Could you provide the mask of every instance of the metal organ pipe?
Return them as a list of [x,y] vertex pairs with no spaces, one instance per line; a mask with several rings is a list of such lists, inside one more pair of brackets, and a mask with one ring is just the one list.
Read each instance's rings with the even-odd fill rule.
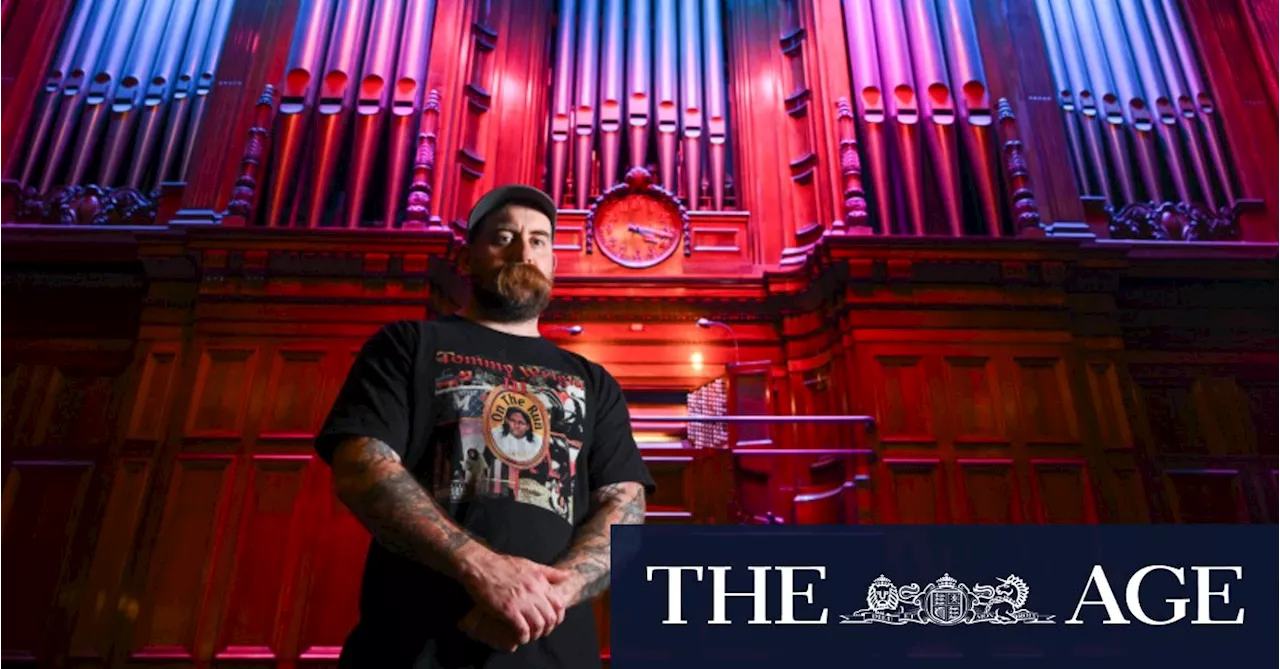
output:
[[904,7],[916,85],[925,94],[919,97],[922,103],[922,122],[931,156],[946,220],[953,237],[964,236],[960,182],[959,161],[955,151],[955,130],[956,112],[942,51],[942,45],[933,0],[905,0]]
[[577,209],[585,209],[591,189],[592,163],[592,154],[595,132],[600,34],[600,9],[599,0],[579,0],[578,66],[577,71],[575,104],[573,117],[574,137],[574,204]]
[[1085,136],[1085,146],[1098,179],[1098,188],[1107,202],[1116,203],[1111,184],[1111,172],[1104,149],[1102,113],[1097,105],[1099,96],[1089,78],[1076,29],[1076,18],[1072,13],[1070,3],[1047,0],[1051,6],[1063,52],[1065,69],[1070,81],[1071,89],[1077,95],[1083,117],[1082,126]]
[[872,188],[878,207],[882,233],[887,234],[893,230],[891,199],[893,191],[890,186],[887,147],[884,127],[886,118],[885,102],[876,49],[876,34],[869,0],[844,0],[844,11],[846,38],[851,66],[854,104],[862,123],[860,138],[870,165]]
[[[198,70],[207,44],[214,31],[215,18],[220,7],[219,1],[231,5],[231,0],[198,0],[192,23],[193,28],[174,78],[162,143],[154,181],[155,188],[168,179],[169,174],[178,158],[178,153],[187,124]],[[222,32],[215,39],[221,40]]]
[[1165,85],[1174,106],[1174,116],[1185,140],[1203,201],[1212,209],[1217,209],[1217,198],[1198,130],[1195,123],[1196,111],[1187,90],[1180,64],[1169,34],[1158,0],[1142,0],[1141,5],[1159,61]]
[[655,92],[656,104],[660,182],[662,186],[673,194],[677,192],[676,172],[677,133],[679,124],[678,75],[678,36],[676,0],[656,0],[656,62],[657,66]]
[[435,12],[435,0],[409,0],[401,26],[400,45],[395,87],[392,94],[390,143],[387,154],[387,178],[384,211],[386,226],[393,227],[400,208],[415,150],[415,128],[422,112],[426,75],[431,49],[431,37]]
[[1135,202],[1137,197],[1135,186],[1129,174],[1130,161],[1128,148],[1123,128],[1126,116],[1106,60],[1106,47],[1098,29],[1098,21],[1092,2],[1070,2],[1070,7],[1074,15],[1084,61],[1094,90],[1099,92],[1105,124],[1106,141],[1115,167],[1115,175],[1120,185],[1124,202]]
[[[399,0],[378,0],[374,10],[372,25],[366,45],[363,70],[355,104],[354,133],[351,159],[349,163],[342,223],[347,228],[359,227],[363,211],[363,207],[381,136],[381,129],[386,116],[389,88],[387,84],[392,78],[403,3]],[[394,210],[387,215],[394,216]]]
[[603,28],[603,56],[600,74],[600,105],[599,110],[601,182],[601,192],[617,184],[620,158],[622,121],[624,101],[624,55],[626,47],[625,20],[625,0],[605,0]]
[[685,206],[690,210],[697,209],[700,198],[702,143],[704,120],[704,106],[702,96],[702,76],[703,72],[700,17],[701,13],[698,0],[680,0],[681,66],[681,122],[684,184],[685,188]]
[[141,187],[144,174],[150,166],[152,154],[160,133],[160,124],[163,119],[162,106],[171,96],[171,85],[179,67],[179,60],[192,26],[192,17],[196,8],[196,0],[177,0],[173,6],[151,77],[147,80],[141,103],[139,126],[133,157],[126,181],[127,185],[134,188]]
[[629,0],[630,13],[627,67],[628,95],[626,114],[628,127],[629,153],[629,167],[640,167],[646,164],[648,137],[653,115],[652,84],[651,80],[652,46],[650,41],[652,29],[650,20],[651,0]]
[[153,2],[148,4],[133,41],[131,52],[119,79],[112,97],[110,118],[100,164],[98,184],[105,187],[115,185],[116,174],[124,157],[137,116],[139,85],[149,79],[165,31],[165,27],[174,4],[170,2]]
[[185,178],[190,166],[201,123],[208,101],[208,97],[214,83],[214,78],[229,26],[236,0],[220,0],[211,33],[211,38],[207,41],[204,52],[201,58],[199,75],[195,80],[193,106],[188,124],[192,131],[187,136],[180,166],[180,178]]
[[[37,110],[34,115],[33,131],[25,152],[15,151],[6,168],[6,173],[11,174],[16,163],[16,156],[25,153],[17,178],[18,183],[25,186],[29,183],[48,134],[52,127],[61,97],[66,96],[68,105],[75,101],[74,94],[67,95],[67,87],[75,61],[76,51],[92,21],[109,23],[110,12],[114,9],[114,2],[99,2],[85,1],[77,4],[42,91],[37,102]],[[4,4],[7,10],[14,4],[6,0]]]
[[1125,33],[1123,22],[1114,0],[1094,0],[1093,4],[1098,23],[1106,58],[1112,72],[1122,114],[1133,132],[1139,170],[1148,199],[1159,201],[1165,199],[1157,170],[1153,131],[1154,124],[1149,101],[1144,99]]
[[911,75],[911,58],[901,7],[897,0],[872,2],[877,47],[884,84],[889,91],[887,113],[894,120],[898,147],[897,153],[903,177],[909,232],[920,237],[925,234],[925,210],[923,184],[923,168],[917,127],[920,115],[914,82]]
[[304,215],[304,224],[309,227],[318,227],[322,220],[342,146],[356,91],[353,80],[360,66],[372,1],[368,0],[346,0],[340,8],[334,27],[316,108],[317,128],[311,145],[314,151],[311,157],[310,197]]
[[970,0],[940,0],[939,4],[951,74],[952,92],[957,102],[958,113],[965,123],[961,133],[965,143],[969,166],[978,190],[984,229],[989,236],[1000,235],[1001,208],[998,198],[996,167],[998,159],[993,149],[995,140],[992,135],[993,108],[982,59]]
[[703,53],[705,60],[705,113],[704,117],[709,147],[709,161],[713,209],[720,210],[724,209],[726,170],[726,159],[728,134],[726,78],[723,29],[719,0],[702,0]]
[[[1185,203],[1193,200],[1184,169],[1176,125],[1176,110],[1167,94],[1167,89],[1159,66],[1155,61],[1155,51],[1140,5],[1132,0],[1120,0],[1120,10],[1141,84],[1160,145],[1163,150],[1164,160],[1179,199]],[[1153,155],[1153,162],[1158,165],[1158,157]]]
[[1215,120],[1215,106],[1209,91],[1203,84],[1194,53],[1179,10],[1176,4],[1168,0],[1162,0],[1162,6],[1175,49],[1182,66],[1182,71],[1187,83],[1188,91],[1192,96],[1213,163],[1217,172],[1220,186],[1228,205],[1233,205],[1236,199],[1230,174],[1218,136]]
[[565,178],[567,173],[570,131],[573,120],[573,83],[575,74],[576,14],[577,0],[561,0],[557,36],[557,55],[551,117],[551,155],[550,184],[552,197],[558,206],[563,204]]
[[1051,0],[1036,0],[1038,13],[1042,26],[1052,74],[1058,93],[1059,105],[1062,111],[1078,187],[1083,194],[1094,193],[1088,174],[1087,165],[1081,142],[1080,132],[1074,112],[1079,108],[1075,95],[1076,88],[1071,83],[1066,70],[1065,60],[1059,40],[1059,29],[1056,27],[1052,9],[1048,4]]
[[97,147],[97,140],[108,115],[108,102],[112,99],[137,29],[146,5],[143,0],[125,0],[111,25],[105,50],[100,60],[93,65],[95,73],[88,87],[84,100],[85,108],[80,121],[80,128],[66,183],[70,185],[79,185],[83,179]]

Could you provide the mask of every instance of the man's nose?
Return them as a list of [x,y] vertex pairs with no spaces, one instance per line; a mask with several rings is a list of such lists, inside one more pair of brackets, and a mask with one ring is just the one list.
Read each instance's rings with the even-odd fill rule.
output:
[[509,252],[509,259],[516,262],[531,263],[534,261],[534,253],[531,245],[522,239],[517,239],[508,246]]

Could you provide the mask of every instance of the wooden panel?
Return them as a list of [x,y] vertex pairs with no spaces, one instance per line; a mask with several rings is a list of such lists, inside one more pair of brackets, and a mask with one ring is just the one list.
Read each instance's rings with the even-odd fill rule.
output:
[[1232,377],[1207,377],[1198,379],[1192,386],[1192,392],[1208,450],[1214,454],[1241,454],[1254,452],[1254,434],[1249,413],[1248,401]]
[[692,456],[646,456],[644,460],[654,479],[657,489],[653,497],[647,500],[649,510],[674,510],[692,511],[694,506],[692,482],[689,476],[693,459]]
[[328,468],[319,468],[312,491],[317,501],[316,530],[304,557],[309,578],[296,589],[303,614],[298,646],[303,659],[335,659],[348,634],[358,620],[357,607],[364,564],[370,540],[368,532],[332,492]]
[[245,501],[228,598],[228,606],[224,609],[217,655],[218,659],[257,659],[277,657],[283,600],[281,595],[291,591],[295,570],[289,569],[296,558],[296,551],[291,551],[298,526],[300,507],[297,503],[307,465],[312,459],[308,456],[260,456],[254,458],[248,497]]
[[1245,506],[1238,472],[1230,469],[1207,470],[1174,470],[1165,472],[1164,478],[1167,492],[1172,505],[1176,522],[1192,524],[1209,524],[1220,523],[1231,524],[1248,522],[1248,514]]
[[1117,505],[1113,512],[1114,517],[1111,522],[1135,524],[1150,522],[1151,514],[1142,479],[1140,473],[1134,469],[1119,469],[1114,472],[1114,480],[1113,485],[1116,492]]
[[134,657],[184,659],[192,657],[197,626],[211,569],[218,527],[228,495],[232,459],[219,457],[184,457],[177,460],[165,505],[156,545],[150,560],[143,603],[133,641]]
[[937,460],[902,460],[886,459],[882,470],[882,503],[885,523],[923,524],[946,523],[950,520],[949,509],[945,501],[947,497],[941,465]]
[[113,625],[118,613],[118,598],[127,567],[133,556],[137,531],[140,523],[149,470],[148,460],[130,459],[117,463],[87,583],[81,603],[70,647],[74,656],[92,658],[105,658],[110,651],[113,640]]
[[12,464],[4,483],[6,505],[2,540],[7,547],[3,561],[3,652],[6,659],[37,657],[45,635],[63,607],[55,602],[69,545],[76,532],[79,511],[93,470],[91,462],[35,462],[17,461]]
[[944,359],[945,378],[954,438],[958,441],[1005,441],[1006,435],[998,386],[990,359],[986,357],[948,357]]
[[1272,383],[1246,385],[1244,388],[1249,406],[1249,411],[1258,454],[1276,456],[1280,447],[1280,430],[1278,424],[1278,415],[1280,408],[1280,395],[1277,384]]
[[1207,448],[1189,383],[1161,383],[1143,386],[1143,398],[1155,450],[1160,453],[1207,453]]
[[321,413],[329,408],[321,403],[326,398],[323,362],[327,351],[311,349],[299,350],[286,349],[277,351],[272,363],[262,420],[261,433],[262,437],[307,435],[313,434],[322,418]]
[[871,382],[877,389],[877,402],[882,428],[882,435],[887,438],[917,439],[927,441],[933,441],[932,409],[928,394],[923,360],[918,356],[877,356],[876,361],[876,375]]
[[55,398],[59,395],[65,380],[60,370],[49,365],[19,365],[11,374],[7,392],[11,398],[6,404],[4,417],[0,431],[6,449],[15,448],[38,447],[44,444],[55,407]]
[[1002,460],[968,460],[957,460],[958,488],[962,496],[961,507],[968,516],[963,522],[978,523],[1021,523],[1023,519],[1020,496],[1012,461]]
[[1096,362],[1088,364],[1088,378],[1090,393],[1095,414],[1098,420],[1099,434],[1104,449],[1123,448],[1131,448],[1133,444],[1132,433],[1123,401],[1115,366],[1109,362]]
[[194,386],[195,390],[188,413],[185,432],[188,437],[217,438],[240,438],[243,429],[248,398],[252,382],[257,351],[253,349],[208,347],[202,353]]
[[171,405],[172,393],[177,371],[177,358],[176,347],[157,347],[149,352],[144,363],[136,397],[128,424],[127,438],[131,440],[158,442],[163,438]]
[[1062,360],[1058,358],[1014,358],[1018,368],[1018,389],[1023,433],[1028,441],[1069,442],[1077,441],[1076,418]]
[[1031,460],[1030,465],[1032,473],[1031,487],[1037,522],[1075,524],[1097,522],[1095,503],[1086,467],[1084,461],[1060,460]]
[[54,447],[85,449],[103,448],[113,433],[110,417],[112,379],[103,377],[69,377],[61,384],[55,397],[50,411],[44,441],[47,446]]

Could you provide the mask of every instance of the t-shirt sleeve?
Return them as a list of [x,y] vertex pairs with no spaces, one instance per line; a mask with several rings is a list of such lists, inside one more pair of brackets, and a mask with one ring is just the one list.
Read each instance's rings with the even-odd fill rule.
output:
[[335,449],[341,442],[354,437],[368,437],[384,442],[404,458],[409,437],[411,384],[417,343],[414,324],[407,320],[386,325],[366,341],[353,364],[315,440],[315,448],[320,457],[330,464]]
[[595,413],[592,436],[593,441],[588,450],[588,470],[589,488],[591,492],[607,485],[625,482],[637,482],[645,485],[647,496],[651,496],[657,488],[648,469],[642,458],[633,434],[631,420],[625,398],[617,381],[604,368],[597,368],[598,388],[596,401],[599,408]]

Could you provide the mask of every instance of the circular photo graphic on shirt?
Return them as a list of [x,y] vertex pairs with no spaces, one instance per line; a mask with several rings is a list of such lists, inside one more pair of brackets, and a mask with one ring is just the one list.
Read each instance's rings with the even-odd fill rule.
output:
[[504,387],[498,387],[489,392],[484,405],[485,438],[489,448],[495,456],[510,466],[521,469],[532,467],[541,462],[545,457],[549,440],[549,416],[547,410],[540,400],[532,395]]

